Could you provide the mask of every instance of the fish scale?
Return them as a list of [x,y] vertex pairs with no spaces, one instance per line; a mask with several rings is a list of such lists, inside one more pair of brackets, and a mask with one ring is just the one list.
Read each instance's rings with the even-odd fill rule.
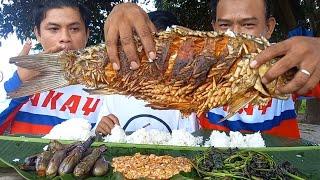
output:
[[[121,67],[119,71],[114,71],[106,53],[106,47],[102,44],[75,51],[70,51],[47,55],[32,55],[15,57],[10,59],[10,63],[40,71],[40,76],[23,84],[21,88],[15,92],[9,93],[10,98],[25,96],[49,89],[53,89],[75,84],[82,84],[87,87],[86,91],[92,94],[120,94],[132,96],[147,101],[149,107],[156,109],[178,109],[185,115],[195,112],[199,114],[208,111],[213,108],[229,105],[229,114],[225,119],[230,117],[243,107],[249,103],[261,105],[271,98],[287,99],[289,95],[275,95],[275,85],[284,85],[293,75],[289,77],[285,74],[267,85],[262,85],[261,80],[263,74],[278,60],[273,60],[263,65],[258,69],[251,69],[249,64],[259,52],[269,46],[269,42],[265,39],[243,34],[236,34],[229,31],[225,32],[209,32],[195,31],[182,27],[177,26],[165,31],[154,34],[157,56],[155,61],[150,62],[143,49],[140,39],[135,37],[138,55],[141,63],[140,68],[136,70],[130,70],[129,61],[121,47],[118,47]],[[61,77],[52,74],[62,73]],[[42,86],[35,86],[38,82]],[[50,84],[45,82],[51,79]]]

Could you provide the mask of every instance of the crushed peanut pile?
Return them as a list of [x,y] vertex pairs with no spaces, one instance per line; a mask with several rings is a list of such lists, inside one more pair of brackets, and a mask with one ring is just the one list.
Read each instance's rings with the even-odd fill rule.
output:
[[118,172],[122,173],[125,178],[130,179],[137,179],[141,178],[152,179],[168,179],[175,175],[180,173],[182,171],[187,172],[191,172],[192,166],[190,162],[187,158],[181,157],[174,157],[166,155],[164,156],[157,156],[153,154],[149,155],[142,155],[139,153],[137,153],[133,156],[124,156],[113,158],[112,163],[113,168],[114,166],[114,172]]

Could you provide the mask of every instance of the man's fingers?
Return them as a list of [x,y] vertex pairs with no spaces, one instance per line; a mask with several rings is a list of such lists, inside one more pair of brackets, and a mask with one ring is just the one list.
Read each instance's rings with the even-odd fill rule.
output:
[[[120,124],[118,119],[115,115],[111,114],[107,116],[112,120],[114,124],[120,125]],[[113,127],[114,127],[114,126],[113,125]]]
[[98,126],[97,129],[99,128],[104,135],[110,134],[111,132],[111,128],[108,122],[113,120],[110,120],[110,118],[108,118],[108,116],[103,116],[105,117],[102,117],[101,121],[100,121]]
[[265,74],[262,79],[262,83],[267,84],[275,79],[279,76],[283,74],[287,71],[292,68],[296,65],[294,61],[293,62],[293,57],[290,55],[286,55],[288,56],[285,56],[275,63]]
[[98,126],[96,130],[96,133],[102,133],[104,136],[108,134],[108,131],[104,129],[104,127],[102,126]]
[[101,120],[98,125],[96,129],[96,133],[102,133],[103,135],[107,135],[108,134],[107,130],[106,130],[104,125],[102,124],[105,124],[101,121],[103,120]]
[[312,90],[319,82],[320,73],[320,69],[315,69],[315,70],[312,74],[310,78],[309,78],[307,82],[301,89],[297,91],[297,94],[302,95],[308,93],[308,91]]
[[250,63],[250,67],[252,68],[256,68],[260,66],[260,65],[265,63],[276,57],[283,55],[288,51],[287,41],[282,41],[267,48],[258,54],[255,58],[255,60]]
[[287,94],[300,90],[307,82],[309,80],[310,76],[300,71],[298,71],[294,77],[289,83],[282,87],[279,87],[278,90],[280,93]]
[[119,33],[117,29],[113,27],[110,27],[107,33],[106,41],[106,45],[108,57],[110,61],[112,64],[114,70],[119,70],[120,68],[120,63],[118,53],[118,45]]
[[138,68],[140,64],[140,61],[138,57],[135,42],[134,44],[132,29],[126,27],[127,25],[123,24],[125,25],[120,26],[120,30],[119,28],[120,34],[120,41],[124,51],[127,57],[130,62],[130,68],[134,70]]
[[152,33],[158,32],[157,28],[156,27],[152,22],[150,19],[148,22],[149,29],[150,29]]
[[155,48],[155,43],[153,38],[151,29],[149,28],[148,21],[145,20],[147,19],[137,19],[137,21],[134,25],[134,27],[138,35],[139,36],[144,47],[145,52],[147,55],[150,61],[152,61],[156,59]]
[[58,44],[54,46],[42,52],[42,53],[47,54],[52,53],[56,53],[64,50],[66,47],[64,44]]
[[110,130],[109,134],[110,133],[111,133],[112,128],[113,130],[114,124],[113,120],[109,117],[108,116],[108,121],[105,121],[105,122]]
[[30,50],[32,47],[32,43],[30,38],[27,38],[27,39],[23,46],[22,50],[19,54],[19,56],[28,55],[30,51]]

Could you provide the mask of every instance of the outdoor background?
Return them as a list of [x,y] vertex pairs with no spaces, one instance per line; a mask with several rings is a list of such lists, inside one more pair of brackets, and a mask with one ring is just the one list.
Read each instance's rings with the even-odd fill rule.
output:
[[[0,70],[4,75],[4,80],[8,79],[14,71],[15,67],[8,65],[8,61],[9,57],[15,56],[19,53],[22,46],[22,42],[28,37],[34,38],[32,31],[32,19],[31,10],[39,0],[0,0],[1,4],[0,9],[0,58]],[[311,31],[314,36],[320,36],[320,17],[319,0],[270,0],[272,5],[271,8],[273,16],[277,19],[277,24],[275,32],[271,41],[276,42],[287,38],[290,31],[298,27],[304,27],[306,31]],[[128,0],[132,2],[138,3],[145,11],[166,10],[173,12],[177,17],[180,25],[199,30],[212,30],[211,25],[211,20],[210,1],[206,0]],[[103,23],[105,18],[116,4],[128,1],[120,0],[99,1],[97,0],[81,0],[92,12],[91,16],[92,22],[90,25],[91,37],[88,45],[96,44],[103,41]],[[307,100],[297,102],[297,108],[301,118],[319,122],[320,113],[319,109],[320,105],[319,101],[315,99]],[[0,113],[6,102],[0,100]],[[35,49],[42,49],[38,45]]]

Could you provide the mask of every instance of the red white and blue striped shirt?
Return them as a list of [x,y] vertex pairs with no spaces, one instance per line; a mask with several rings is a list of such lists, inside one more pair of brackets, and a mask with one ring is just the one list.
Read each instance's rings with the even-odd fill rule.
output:
[[[101,98],[98,96],[91,96],[81,89],[84,87],[80,85],[73,85],[66,87],[49,91],[50,92],[39,93],[29,97],[25,97],[16,99],[12,99],[8,106],[0,115],[0,134],[6,131],[12,134],[35,134],[33,135],[47,134],[52,128],[54,126],[68,119],[77,118],[75,117],[86,119],[94,126],[97,120],[102,102]],[[4,89],[8,92],[13,91],[21,85],[20,79],[16,71],[12,78],[7,81],[4,85]]]

